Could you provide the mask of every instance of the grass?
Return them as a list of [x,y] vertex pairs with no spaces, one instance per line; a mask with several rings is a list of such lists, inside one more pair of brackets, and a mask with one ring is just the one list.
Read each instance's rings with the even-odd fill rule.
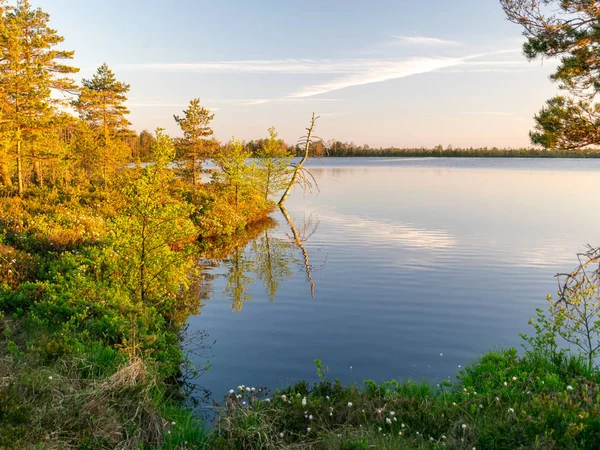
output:
[[0,326],[0,448],[89,449],[134,448],[172,449],[203,447],[206,437],[203,427],[190,410],[172,398],[158,370],[149,360],[123,358],[121,353],[98,345],[88,351],[50,362],[40,358],[38,353],[28,349],[27,339],[35,336],[13,334],[21,325],[13,320],[1,318]]
[[438,387],[411,382],[399,383],[395,381],[379,384],[369,381],[361,385],[342,386],[339,382],[323,380],[315,385],[302,382],[276,393],[267,400],[264,395],[241,390],[229,395],[225,401],[211,439],[211,448],[228,449],[281,449],[285,448],[346,449],[436,449],[440,448],[483,449],[541,448],[546,449],[596,449],[600,447],[600,378],[597,373],[590,373],[581,360],[563,355],[554,360],[547,355],[532,352],[520,357],[515,349],[490,352],[460,372],[456,384],[445,383]]

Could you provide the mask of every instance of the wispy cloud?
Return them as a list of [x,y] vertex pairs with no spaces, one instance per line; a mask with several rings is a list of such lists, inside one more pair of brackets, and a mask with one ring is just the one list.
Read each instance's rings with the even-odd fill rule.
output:
[[[522,70],[525,63],[521,60],[517,61],[503,60],[481,60],[496,55],[516,52],[512,49],[458,57],[434,57],[349,59],[295,59],[222,61],[189,63],[170,63],[126,64],[118,67],[122,70],[148,70],[205,73],[246,73],[332,75],[333,79],[321,83],[305,86],[278,98],[257,98],[230,100],[229,103],[244,105],[258,105],[275,102],[297,101],[351,87],[382,82],[441,70],[500,71]],[[410,39],[416,42],[446,44],[453,42],[435,38],[401,36],[397,39]],[[170,106],[177,107],[186,105],[138,105],[142,106]]]
[[352,73],[359,69],[362,61],[354,59],[342,60],[334,60],[322,59],[318,60],[306,59],[280,59],[278,60],[242,60],[187,63],[159,63],[137,64],[124,64],[117,67],[122,70],[143,71],[151,70],[185,72],[214,73],[276,73],[301,74]]
[[303,98],[322,94],[350,87],[381,82],[429,72],[461,64],[462,60],[458,58],[413,58],[399,61],[389,61],[367,62],[355,73],[348,75],[323,83],[306,87],[299,90],[289,95],[289,98]]
[[332,102],[337,101],[336,99],[318,98],[293,98],[270,98],[248,99],[241,99],[228,103],[233,103],[241,105],[258,105],[275,102],[280,103],[288,103],[293,102],[295,103],[307,101],[314,102]]
[[462,45],[462,43],[458,41],[431,37],[417,36],[400,36],[394,35],[395,43],[400,43],[422,45],[430,45],[455,46]]

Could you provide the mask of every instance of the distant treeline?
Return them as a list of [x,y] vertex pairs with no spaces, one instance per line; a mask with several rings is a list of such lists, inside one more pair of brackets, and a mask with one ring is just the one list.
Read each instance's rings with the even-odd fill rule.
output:
[[[311,156],[322,157],[491,157],[554,158],[600,158],[600,149],[577,149],[569,150],[565,149],[511,148],[484,147],[480,148],[455,148],[451,146],[444,147],[440,145],[433,148],[371,148],[367,144],[360,146],[353,143],[336,141],[332,139],[326,142],[322,141],[314,142],[311,146]],[[264,141],[260,139],[244,143],[246,147],[254,156],[258,156]],[[288,154],[300,156],[303,151],[300,147],[288,145],[281,139],[279,143],[282,150],[287,149]]]
[[485,148],[451,148],[447,149],[409,148],[395,148],[375,149],[358,147],[360,148],[340,149],[331,149],[323,156],[338,157],[481,157],[540,158],[596,158],[600,157],[600,151],[596,150],[583,149],[571,150],[552,150],[529,148],[513,149]]

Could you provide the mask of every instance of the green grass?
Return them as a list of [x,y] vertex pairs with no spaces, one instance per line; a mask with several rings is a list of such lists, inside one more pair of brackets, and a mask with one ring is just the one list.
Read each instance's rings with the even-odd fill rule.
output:
[[286,448],[343,449],[396,449],[413,448],[508,449],[519,448],[596,449],[600,447],[600,390],[598,374],[592,374],[587,371],[585,362],[564,356],[554,361],[542,355],[530,352],[521,358],[514,349],[489,352],[459,373],[457,382],[436,387],[412,382],[400,383],[394,381],[382,384],[367,381],[362,385],[343,386],[338,382],[322,381],[312,385],[302,382],[276,393],[267,402],[261,395],[250,395],[245,391],[231,395],[225,401],[211,441],[212,447],[225,449]]

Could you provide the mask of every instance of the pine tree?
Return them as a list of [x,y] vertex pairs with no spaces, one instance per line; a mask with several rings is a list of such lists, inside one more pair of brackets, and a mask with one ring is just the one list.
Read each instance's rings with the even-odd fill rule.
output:
[[600,123],[600,104],[594,102],[600,90],[600,2],[591,0],[499,0],[509,21],[521,25],[526,41],[523,46],[523,52],[529,60],[546,57],[560,58],[559,64],[550,79],[558,83],[561,90],[568,92],[569,97],[559,96],[550,99],[535,118],[536,124],[535,130],[530,133],[532,142],[548,148],[559,148],[571,149],[600,144],[600,134],[597,127]]
[[114,73],[110,70],[105,62],[98,68],[92,79],[82,80],[82,87],[79,97],[72,103],[82,119],[88,123],[91,129],[95,131],[97,144],[95,155],[91,155],[97,160],[103,183],[107,183],[109,172],[123,164],[130,155],[130,150],[124,141],[130,136],[131,132],[128,128],[131,124],[125,116],[130,113],[124,104],[127,100],[126,95],[130,88],[128,84],[116,80]]
[[184,117],[174,115],[174,119],[182,129],[184,136],[180,141],[180,146],[183,152],[182,157],[191,175],[192,183],[196,184],[198,180],[198,173],[201,168],[201,160],[205,155],[203,151],[208,147],[207,137],[212,135],[213,131],[210,127],[210,123],[214,117],[209,110],[200,105],[200,99],[191,99],[188,109],[184,110]]
[[[0,5],[1,22],[0,31],[0,92],[2,96],[2,131],[5,139],[11,140],[16,148],[16,163],[19,195],[23,195],[25,184],[25,156],[37,156],[37,150],[34,146],[34,137],[50,127],[55,108],[62,101],[50,98],[52,90],[74,92],[76,88],[72,79],[67,76],[80,70],[65,64],[61,61],[72,59],[74,52],[54,49],[65,39],[48,26],[49,15],[40,9],[32,9],[28,0],[21,0],[14,6]],[[41,179],[39,166],[37,176]],[[2,172],[7,170],[5,162]],[[3,175],[5,185],[9,183]]]

